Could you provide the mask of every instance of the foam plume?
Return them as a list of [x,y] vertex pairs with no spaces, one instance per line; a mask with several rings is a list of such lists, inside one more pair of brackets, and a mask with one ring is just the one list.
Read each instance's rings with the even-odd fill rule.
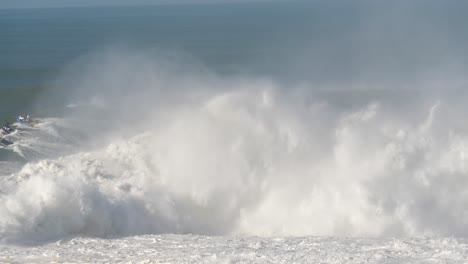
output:
[[[142,73],[132,73],[137,85],[142,85],[141,93],[128,99],[110,92],[95,109],[89,106],[79,114],[73,112],[67,120],[83,129],[92,124],[90,112],[112,117],[108,127],[92,134],[97,137],[79,138],[83,146],[78,152],[68,149],[58,157],[33,160],[17,172],[2,178],[0,202],[0,235],[4,241],[22,243],[74,236],[92,236],[107,237],[154,233],[183,233],[206,234],[381,236],[468,235],[465,229],[468,212],[466,151],[468,143],[468,130],[455,119],[447,118],[444,113],[459,111],[456,105],[447,104],[442,100],[396,100],[382,96],[370,96],[372,100],[361,98],[344,107],[336,97],[345,97],[348,93],[285,89],[265,80],[228,80],[209,75],[193,78],[165,76],[166,81],[148,81],[147,74],[154,77],[152,69]],[[129,113],[115,117],[115,111],[123,112],[122,105],[130,108]],[[105,81],[93,77],[98,83],[108,89]],[[119,80],[113,80],[112,86],[119,86]],[[73,110],[83,109],[77,103]],[[121,87],[113,87],[110,91],[118,91]],[[402,116],[404,109],[413,109]]]

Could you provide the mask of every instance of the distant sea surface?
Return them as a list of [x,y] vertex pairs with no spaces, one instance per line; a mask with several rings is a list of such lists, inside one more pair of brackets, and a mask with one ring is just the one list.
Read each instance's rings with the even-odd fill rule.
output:
[[[460,65],[466,65],[468,57],[463,45],[468,39],[466,29],[467,19],[463,11],[467,9],[467,5],[461,1],[450,1],[445,4],[435,2],[422,5],[400,4],[398,9],[391,5],[377,5],[366,1],[330,3],[326,1],[185,5],[171,5],[124,7],[45,8],[37,9],[0,9],[0,120],[22,111],[34,110],[29,104],[39,90],[49,86],[61,72],[65,66],[84,55],[116,45],[128,46],[138,49],[153,49],[187,54],[215,72],[274,76],[278,78],[294,80],[307,78],[319,82],[341,79],[373,79],[419,78],[419,69],[440,64],[444,65],[456,58]],[[431,31],[444,33],[439,36]]]
[[10,117],[20,111],[29,111],[33,108],[28,104],[33,100],[37,93],[48,86],[60,73],[66,65],[84,55],[115,45],[122,45],[147,49],[158,49],[170,52],[184,53],[195,58],[216,71],[227,72],[246,71],[247,64],[253,65],[267,58],[265,50],[272,46],[285,33],[304,30],[304,24],[310,17],[310,9],[303,8],[304,4],[297,5],[249,3],[245,4],[193,5],[123,7],[46,8],[38,9],[0,9],[0,115],[0,120]]
[[120,44],[183,51],[214,67],[234,68],[235,65],[259,56],[264,47],[268,47],[270,42],[278,38],[277,33],[287,30],[305,30],[303,22],[308,20],[311,11],[297,5],[275,4],[250,4],[187,5],[127,7],[48,8],[40,9],[14,9],[0,10],[0,89],[23,87],[41,86],[53,77],[66,64],[82,55],[110,45]]

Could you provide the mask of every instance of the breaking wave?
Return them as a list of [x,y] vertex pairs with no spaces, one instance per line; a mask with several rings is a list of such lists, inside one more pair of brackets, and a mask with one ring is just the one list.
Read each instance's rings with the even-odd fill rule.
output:
[[[18,171],[1,177],[0,212],[0,236],[4,242],[42,241],[73,236],[89,236],[108,237],[156,233],[279,235],[390,236],[466,236],[468,219],[468,126],[463,120],[463,100],[448,96],[430,96],[423,92],[388,91],[340,91],[284,88],[266,80],[226,80],[210,75],[201,78],[185,75],[137,70],[131,83],[115,80],[134,65],[131,59],[111,73],[80,76],[81,84],[97,83],[107,95],[86,92],[94,108],[86,104],[82,97],[78,103],[70,103],[72,111],[66,118],[47,119],[34,131],[19,133],[16,147],[37,154]],[[129,87],[145,87],[139,95],[123,96]],[[50,139],[48,145],[33,136],[44,132]],[[75,136],[77,128],[88,136]]]

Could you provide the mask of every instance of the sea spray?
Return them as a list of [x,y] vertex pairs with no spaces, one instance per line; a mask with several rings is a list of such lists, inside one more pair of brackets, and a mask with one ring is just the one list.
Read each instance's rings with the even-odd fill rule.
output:
[[110,237],[140,234],[182,233],[218,235],[234,234],[273,235],[396,236],[463,235],[467,219],[466,147],[468,143],[468,133],[440,114],[442,110],[452,107],[439,100],[428,106],[413,104],[426,115],[395,115],[401,102],[390,102],[377,98],[357,107],[345,108],[324,97],[291,95],[271,83],[253,81],[258,87],[244,85],[242,89],[211,93],[187,104],[183,101],[157,108],[159,112],[137,121],[144,124],[128,138],[111,132],[106,144],[53,159],[45,159],[27,164],[18,172],[4,178],[0,206],[0,226],[2,240],[12,242],[41,241],[72,236],[87,236]]

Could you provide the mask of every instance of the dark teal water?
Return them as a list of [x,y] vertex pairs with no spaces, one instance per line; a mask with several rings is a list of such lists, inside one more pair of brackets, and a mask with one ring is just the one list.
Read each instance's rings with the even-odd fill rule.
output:
[[228,67],[258,55],[267,44],[276,38],[275,34],[288,24],[295,23],[297,19],[306,21],[308,17],[304,10],[283,5],[246,4],[241,5],[164,6],[142,7],[113,7],[4,10],[0,11],[1,38],[0,43],[0,79],[2,88],[11,88],[23,86],[37,86],[52,78],[63,65],[83,54],[110,45],[121,43],[143,47],[153,47],[185,51],[213,66]]
[[129,46],[134,49],[153,49],[187,54],[217,73],[265,76],[285,81],[324,83],[338,84],[353,83],[387,84],[403,80],[417,82],[429,76],[435,76],[440,79],[460,77],[467,68],[468,58],[467,4],[463,1],[415,1],[408,3],[401,1],[375,4],[368,1],[308,1],[300,2],[157,6],[135,7],[110,7],[0,10],[0,121],[22,111],[41,111],[35,106],[31,106],[31,102],[58,77],[65,66],[84,55],[117,45]]
[[246,67],[254,64],[266,57],[265,50],[287,31],[303,31],[305,24],[300,23],[309,19],[308,13],[305,9],[283,4],[237,4],[235,5],[201,5],[134,7],[113,7],[34,9],[0,10],[0,89],[2,93],[0,97],[0,120],[16,115],[20,112],[38,110],[30,105],[35,99],[60,73],[64,67],[81,56],[115,45],[131,46],[136,49],[155,49],[183,53],[193,57],[217,71],[224,72],[249,71]]

